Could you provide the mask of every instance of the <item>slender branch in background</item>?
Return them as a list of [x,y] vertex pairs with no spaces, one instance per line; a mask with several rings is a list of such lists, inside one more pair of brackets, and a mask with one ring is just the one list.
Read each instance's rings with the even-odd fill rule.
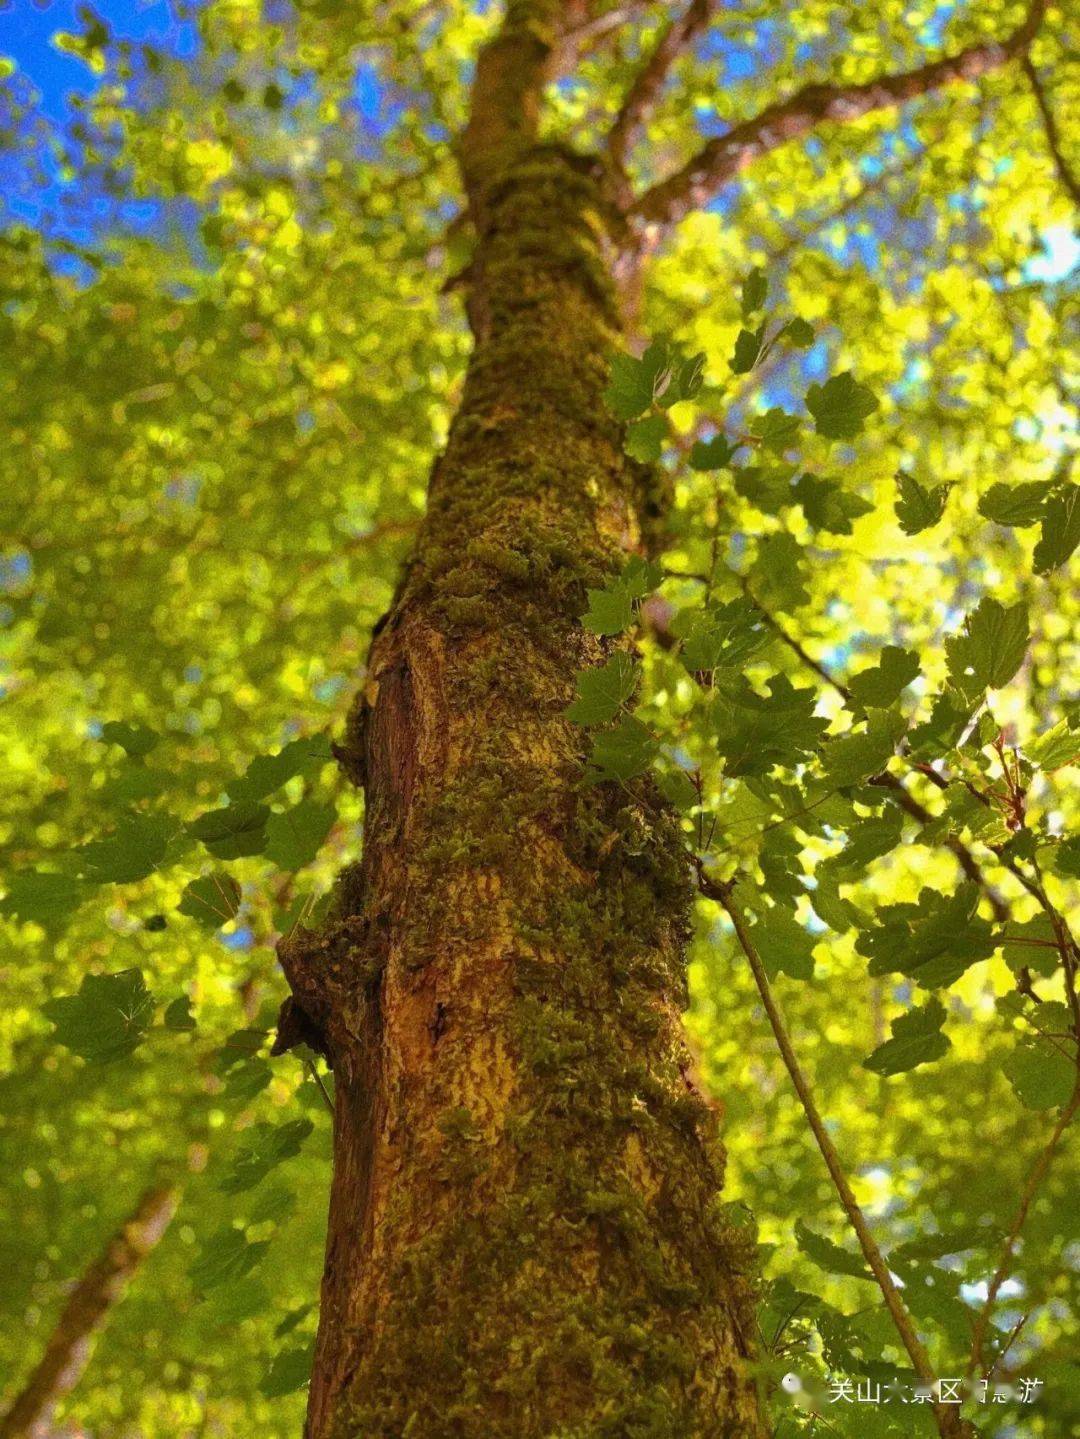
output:
[[987,41],[912,70],[853,85],[811,84],[708,142],[681,169],[644,192],[630,207],[630,217],[642,222],[669,226],[703,203],[754,160],[828,122],[849,122],[881,109],[889,108],[955,83],[970,82],[1025,55],[1045,16],[1049,0],[1031,0],[1023,23],[1004,39]]
[[179,1195],[175,1189],[163,1187],[146,1190],[134,1211],[75,1285],[47,1342],[43,1356],[0,1421],[0,1439],[28,1439],[47,1425],[54,1407],[78,1382],[88,1363],[94,1337],[103,1326],[137,1269],[160,1241],[175,1213]]
[[[765,967],[734,894],[735,882],[719,883],[708,878],[699,866],[698,873],[700,893],[720,904],[729,917],[741,947],[747,959],[778,1048],[843,1207],[880,1290],[904,1348],[922,1386],[934,1386],[936,1379],[930,1358],[849,1183],[837,1151],[816,1104],[808,1080],[797,1060],[784,1019],[774,997]],[[965,1433],[956,1411],[935,1401],[934,1412],[939,1433],[946,1439]]]
[[1036,69],[1029,54],[1025,53],[1021,62],[1026,77],[1029,83],[1040,114],[1047,143],[1055,168],[1062,184],[1076,205],[1080,208],[1080,182],[1073,174],[1065,158],[1057,124]]
[[707,25],[716,7],[716,0],[692,0],[684,14],[669,19],[650,55],[635,76],[610,129],[605,146],[609,158],[618,171],[624,170],[629,151],[651,115],[673,63]]
[[991,1315],[999,1293],[1012,1268],[1016,1245],[1035,1196],[1048,1171],[1066,1129],[1080,1107],[1080,1072],[1070,1099],[1063,1109],[1047,1144],[1036,1160],[1025,1184],[1017,1210],[1007,1235],[1001,1259],[988,1287],[986,1298],[974,1324],[971,1354],[967,1371],[970,1376],[977,1369],[984,1373],[990,1372],[984,1365],[984,1348]]

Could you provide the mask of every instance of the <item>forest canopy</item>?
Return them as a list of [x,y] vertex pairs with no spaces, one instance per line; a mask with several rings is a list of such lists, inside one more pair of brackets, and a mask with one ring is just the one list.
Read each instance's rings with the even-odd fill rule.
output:
[[[319,1319],[337,1070],[311,1028],[284,1033],[289,938],[334,922],[335,877],[363,864],[365,800],[351,767],[350,706],[370,681],[369,646],[409,585],[429,584],[445,644],[468,648],[495,611],[504,630],[545,603],[573,621],[553,699],[512,653],[473,671],[463,733],[507,701],[545,713],[575,761],[567,787],[604,820],[593,867],[635,877],[669,830],[693,927],[686,944],[688,1088],[719,1124],[726,1160],[718,1210],[749,1270],[752,1372],[773,1435],[933,1435],[933,1406],[899,1399],[919,1378],[793,1081],[785,1041],[935,1374],[971,1376],[969,1416],[985,1436],[1064,1435],[1080,1422],[1077,1349],[1080,857],[1076,281],[1080,156],[1065,120],[1080,107],[1064,4],[569,4],[543,81],[535,155],[607,156],[619,316],[601,356],[570,355],[558,404],[591,406],[582,433],[616,437],[641,520],[582,558],[554,520],[542,556],[499,533],[462,532],[460,554],[437,553],[425,525],[451,502],[441,456],[515,421],[514,395],[477,419],[471,359],[500,321],[483,310],[483,206],[462,154],[478,62],[516,10],[482,0],[99,0],[99,4],[0,2],[0,695],[2,890],[0,1408],[20,1395],[79,1281],[148,1195],[164,1195],[77,1384],[56,1394],[53,1434],[282,1436],[301,1432]],[[451,876],[498,869],[536,819],[486,778],[448,791],[424,862]],[[566,1089],[590,1092],[586,1048],[536,1008],[522,1052]],[[648,1044],[656,1030],[647,984],[627,959],[618,1021]],[[561,1436],[708,1434],[654,1410]],[[957,73],[863,98],[873,82],[978,51]],[[443,1114],[440,1132],[483,1151],[467,1109]],[[373,1420],[356,1435],[482,1433]],[[572,471],[559,435],[546,419],[550,471]],[[856,1385],[877,1385],[895,1401],[853,1403]]]

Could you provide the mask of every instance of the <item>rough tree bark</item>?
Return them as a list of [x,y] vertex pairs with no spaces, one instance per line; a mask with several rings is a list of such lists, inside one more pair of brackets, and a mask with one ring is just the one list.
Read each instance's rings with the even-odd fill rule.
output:
[[37,1366],[0,1421],[0,1439],[31,1439],[47,1434],[51,1415],[58,1402],[75,1386],[86,1368],[95,1338],[140,1265],[160,1241],[175,1212],[178,1196],[174,1189],[163,1187],[145,1191],[134,1211],[74,1286]]
[[581,736],[562,717],[577,670],[600,656],[599,643],[579,625],[586,588],[646,543],[660,506],[652,476],[629,463],[601,398],[620,325],[610,273],[613,219],[597,163],[535,140],[538,104],[562,6],[554,0],[511,1],[501,33],[479,56],[471,117],[458,151],[478,240],[466,297],[475,343],[459,411],[431,478],[427,519],[391,610],[377,634],[340,758],[367,795],[363,863],[339,882],[336,915],[319,933],[295,933],[280,952],[298,1006],[321,1035],[336,1078],[335,1167],[321,1314],[307,1429],[310,1439],[388,1439],[757,1436],[745,1255],[718,1208],[723,1162],[710,1109],[694,1091],[680,1029],[691,884],[675,823],[648,788],[582,787]]
[[538,141],[538,111],[549,68],[583,8],[580,0],[508,0],[503,27],[478,57],[470,118],[456,147],[477,245],[463,282],[475,345],[447,446],[431,474],[427,518],[393,603],[376,636],[339,759],[367,796],[363,862],[340,878],[334,915],[318,932],[297,931],[279,949],[293,995],[278,1044],[305,1036],[325,1050],[336,1074],[335,1163],[319,1332],[309,1402],[307,1439],[756,1439],[763,1432],[752,1377],[749,1258],[719,1209],[723,1162],[711,1111],[694,1089],[680,1027],[692,888],[680,833],[648,784],[583,786],[580,734],[562,718],[577,670],[601,658],[601,645],[579,625],[586,587],[649,545],[665,504],[655,475],[629,462],[602,400],[611,353],[620,340],[615,263],[752,159],[818,123],[855,117],[998,66],[1026,51],[1046,6],[1034,0],[1014,36],[867,86],[808,88],[745,123],[631,204],[622,161],[683,38],[705,23],[710,6],[697,1],[666,30],[628,97],[602,160]]

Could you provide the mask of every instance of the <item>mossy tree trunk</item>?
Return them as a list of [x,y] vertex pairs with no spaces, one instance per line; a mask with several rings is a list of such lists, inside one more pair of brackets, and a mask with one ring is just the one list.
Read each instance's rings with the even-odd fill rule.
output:
[[601,643],[580,627],[585,589],[647,543],[660,509],[651,476],[629,463],[601,398],[620,323],[611,277],[610,212],[596,163],[535,140],[536,113],[562,7],[551,0],[511,1],[505,26],[479,60],[472,116],[458,149],[479,243],[469,272],[468,309],[476,340],[459,411],[431,478],[427,520],[390,612],[375,639],[341,759],[367,796],[363,864],[341,877],[336,915],[319,933],[294,935],[280,954],[299,1007],[322,1034],[336,1078],[335,1166],[320,1329],[310,1396],[308,1439],[599,1439],[759,1435],[750,1376],[747,1262],[719,1213],[722,1161],[710,1110],[693,1089],[680,1027],[691,888],[678,827],[648,786],[583,786],[581,733],[563,719],[577,670],[602,657]]

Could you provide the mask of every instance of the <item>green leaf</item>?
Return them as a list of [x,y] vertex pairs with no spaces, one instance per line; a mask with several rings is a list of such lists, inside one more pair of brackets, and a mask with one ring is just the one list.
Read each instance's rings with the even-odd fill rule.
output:
[[267,843],[266,825],[270,815],[270,809],[262,804],[247,800],[240,800],[222,808],[204,813],[189,826],[189,832],[203,843],[210,852],[220,859],[233,859],[262,853]]
[[1004,1061],[1004,1072],[1022,1105],[1029,1109],[1040,1110],[1055,1108],[1068,1102],[1078,1077],[1074,1060],[1045,1042],[1021,1042]]
[[115,830],[104,838],[89,842],[76,851],[84,877],[94,883],[128,883],[137,881],[151,874],[164,860],[169,840],[177,830],[179,824],[170,816],[132,813],[122,817]]
[[604,588],[587,590],[588,608],[582,618],[582,626],[598,636],[611,636],[619,634],[626,630],[632,622],[634,613],[632,593],[617,579]]
[[1026,526],[1037,522],[1042,516],[1044,500],[1051,487],[1050,482],[1035,482],[1016,485],[1001,483],[994,484],[980,500],[978,510],[984,517],[1000,525],[1014,527]]
[[225,871],[216,871],[187,883],[178,907],[179,912],[193,918],[207,929],[215,931],[236,917],[241,901],[241,889],[236,880]]
[[656,403],[661,409],[666,409],[677,403],[693,399],[700,392],[704,378],[705,355],[702,351],[691,356],[684,356],[675,348],[670,380],[666,387],[656,396]]
[[1026,921],[1010,920],[1004,933],[998,937],[1004,959],[1014,971],[1024,967],[1046,977],[1052,976],[1060,963],[1060,957],[1056,949],[1057,937],[1049,917],[1041,912]]
[[645,725],[635,717],[626,715],[614,729],[599,733],[594,738],[589,760],[589,777],[594,780],[626,780],[646,772],[658,752],[658,742]]
[[827,1273],[846,1276],[874,1282],[874,1277],[862,1257],[838,1246],[809,1228],[802,1219],[795,1222],[795,1235],[799,1250],[818,1267]]
[[772,642],[773,633],[768,627],[759,607],[746,599],[736,599],[725,604],[681,611],[672,626],[673,632],[681,640],[680,657],[686,668],[692,673],[711,671],[721,667],[737,669],[742,667],[753,657],[759,654]]
[[781,453],[792,446],[797,439],[800,426],[799,418],[786,412],[782,408],[774,407],[762,415],[755,416],[750,422],[749,431],[759,438],[763,447],[775,453]]
[[105,742],[118,745],[132,758],[140,758],[150,752],[160,743],[161,737],[151,729],[140,725],[132,725],[118,721],[109,721],[102,726],[101,737]]
[[243,774],[232,780],[226,790],[232,801],[258,801],[271,794],[296,775],[314,776],[333,757],[326,734],[317,735],[292,741],[275,754],[254,757]]
[[723,434],[719,434],[706,441],[697,440],[692,447],[689,456],[689,464],[692,469],[699,471],[719,470],[728,467],[736,451],[736,447],[731,445]]
[[753,267],[743,281],[741,293],[741,312],[744,320],[748,320],[764,306],[768,291],[768,281],[764,270],[759,267]]
[[970,700],[979,700],[986,689],[1000,688],[1011,680],[1024,660],[1030,636],[1027,606],[1022,602],[1008,608],[988,597],[982,600],[976,610],[966,617],[964,634],[948,638],[945,643],[950,682],[961,695]]
[[1032,764],[1046,772],[1050,773],[1077,761],[1080,757],[1080,732],[1072,728],[1067,719],[1063,719],[1024,745],[1024,753]]
[[305,798],[288,810],[273,813],[267,823],[265,851],[267,858],[284,870],[295,871],[312,862],[318,853],[337,817],[334,804],[323,804],[311,798]]
[[266,1398],[278,1398],[305,1388],[309,1384],[314,1358],[314,1339],[305,1346],[295,1346],[281,1351],[273,1359],[270,1367],[259,1385],[259,1392]]
[[896,746],[905,730],[905,721],[899,713],[893,710],[875,710],[869,717],[864,728],[858,728],[828,742],[822,751],[822,760],[826,782],[833,788],[846,788],[881,772],[895,752]]
[[877,666],[862,670],[847,681],[854,703],[862,708],[887,708],[897,700],[905,688],[914,681],[920,672],[919,655],[890,644],[882,649]]
[[873,511],[873,505],[859,496],[849,492],[837,481],[803,473],[793,488],[793,499],[801,505],[807,521],[812,527],[830,533],[849,535],[853,532],[853,521]]
[[580,725],[598,725],[611,721],[637,688],[639,668],[630,656],[618,651],[604,665],[579,672],[576,677],[577,698],[566,710],[566,718]]
[[40,871],[25,871],[14,875],[7,882],[7,893],[0,901],[0,912],[22,921],[34,922],[46,928],[60,924],[81,904],[86,894],[85,887],[73,877],[63,874]]
[[639,361],[631,355],[622,354],[615,357],[608,386],[604,394],[605,402],[616,417],[623,420],[632,420],[643,414],[670,382],[674,357],[668,341],[660,339],[650,344]]
[[806,406],[813,417],[819,434],[832,439],[853,439],[862,432],[865,420],[879,408],[879,402],[869,388],[857,382],[851,372],[847,371],[830,378],[824,385],[812,384],[807,391]]
[[92,1063],[108,1063],[132,1054],[153,1020],[154,1000],[147,988],[140,968],[130,968],[110,975],[84,975],[78,994],[58,997],[42,1004],[42,1012],[55,1024],[55,1040],[80,1057]]
[[941,757],[958,744],[970,720],[973,707],[971,703],[956,704],[956,696],[948,692],[943,692],[935,697],[929,719],[911,730],[908,737],[908,750],[915,758],[928,759]]
[[907,903],[883,906],[877,910],[877,922],[860,933],[855,945],[857,952],[870,959],[869,972],[873,977],[889,973],[904,973],[925,988],[949,987],[972,965],[992,955],[997,943],[990,923],[976,915],[980,892],[974,883],[963,884],[951,897],[924,887],[916,904]]
[[663,580],[663,570],[661,565],[655,561],[648,560],[641,556],[633,555],[627,562],[617,581],[632,599],[642,599],[657,588]]
[[191,999],[185,995],[178,997],[169,1003],[164,1012],[163,1021],[166,1028],[175,1031],[185,1032],[194,1031],[197,1027],[195,1018],[191,1010]]
[[924,487],[912,476],[904,472],[897,474],[898,495],[895,505],[895,513],[901,528],[905,534],[912,536],[937,524],[943,516],[951,486],[947,484],[928,489]]
[[1034,550],[1033,560],[1036,573],[1042,575],[1048,574],[1066,562],[1080,543],[1080,485],[1070,484],[1047,501],[1044,511],[1040,538]]
[[659,460],[662,453],[668,430],[667,422],[663,415],[653,415],[636,421],[630,424],[626,434],[624,447],[627,454],[637,461],[644,463],[653,463]]
[[1052,861],[1054,872],[1064,877],[1080,879],[1080,834],[1064,840],[1055,848]]
[[189,1270],[189,1277],[197,1292],[204,1293],[222,1285],[236,1283],[247,1275],[262,1259],[269,1247],[269,1241],[249,1243],[243,1231],[230,1225],[222,1227],[201,1245],[198,1255]]
[[779,336],[797,348],[809,348],[815,341],[815,332],[811,324],[801,317],[796,317],[789,321],[784,327]]
[[791,612],[809,602],[810,596],[805,584],[805,576],[802,566],[804,551],[791,534],[779,532],[768,536],[759,542],[757,556],[748,576],[752,589],[766,609]]
[[950,1040],[941,1032],[946,1010],[935,996],[922,1006],[912,1009],[891,1023],[892,1037],[877,1048],[863,1063],[863,1067],[883,1076],[889,1076],[908,1071],[920,1065],[939,1058],[950,1048]]
[[814,753],[828,722],[816,716],[817,692],[811,688],[794,688],[786,676],[774,675],[768,682],[768,696],[761,696],[743,680],[728,694],[717,697],[715,712],[717,751],[725,762],[725,773],[730,777],[767,774],[776,765],[792,768]]
[[246,1133],[247,1143],[237,1156],[230,1171],[219,1183],[218,1188],[227,1193],[239,1193],[253,1188],[276,1167],[299,1154],[301,1147],[315,1127],[309,1119],[297,1119],[281,1125],[262,1123],[254,1124]]
[[748,373],[753,369],[760,355],[764,338],[765,326],[763,324],[753,331],[742,328],[738,333],[730,363],[731,370],[735,375]]
[[751,933],[769,979],[774,980],[781,971],[796,979],[812,979],[814,971],[813,949],[817,939],[788,910],[775,906],[754,924]]

